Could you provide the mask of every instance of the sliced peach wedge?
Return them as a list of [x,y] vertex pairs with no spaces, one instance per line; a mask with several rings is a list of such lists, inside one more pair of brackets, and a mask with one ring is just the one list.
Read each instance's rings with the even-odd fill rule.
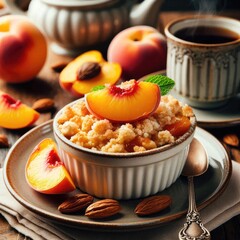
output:
[[76,188],[70,175],[65,167],[61,161],[58,154],[56,144],[53,139],[49,138],[45,138],[35,147],[30,155],[26,164],[25,173],[26,180],[30,187],[39,192],[46,194],[60,194],[67,193],[72,191]]
[[102,55],[99,51],[93,50],[84,53],[80,55],[68,64],[61,72],[59,76],[59,82],[61,87],[68,92],[77,97],[81,97],[85,94],[91,91],[93,87],[100,85],[109,84],[113,85],[119,80],[122,72],[121,66],[117,63],[112,63],[105,61]]
[[110,120],[114,122],[132,122],[146,117],[153,113],[159,105],[160,101],[161,95],[160,89],[158,85],[150,82],[144,82],[133,80],[123,82],[119,85],[106,86],[103,90],[93,91],[85,95],[85,99],[88,110],[93,114],[99,118],[105,118]]
[[181,136],[188,131],[191,126],[191,123],[188,117],[183,116],[179,118],[178,118],[175,123],[169,125],[165,125],[164,129],[169,131],[174,137],[179,137]]
[[0,127],[2,127],[10,129],[18,129],[26,127],[31,125],[38,119],[40,114],[36,111],[30,107],[24,104],[19,100],[14,99],[13,97],[8,94],[1,91],[0,92]]

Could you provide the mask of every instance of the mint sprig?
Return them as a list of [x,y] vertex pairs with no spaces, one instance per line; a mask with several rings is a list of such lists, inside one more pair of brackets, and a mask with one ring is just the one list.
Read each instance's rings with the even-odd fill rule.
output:
[[98,86],[94,86],[91,90],[92,91],[96,91],[104,89],[106,87],[103,85],[96,85]]
[[[175,84],[174,80],[173,80],[168,77],[164,75],[158,74],[154,75],[149,76],[145,79],[142,81],[149,82],[150,82],[158,85],[161,90],[161,94],[162,96],[167,94],[174,86]],[[99,85],[92,88],[91,91],[96,91],[104,89],[107,86],[101,85]]]
[[162,96],[167,94],[174,86],[175,84],[174,80],[173,80],[166,76],[158,74],[154,75],[152,75],[143,80],[143,81],[148,82],[154,83],[158,85],[159,86],[161,90],[161,94]]

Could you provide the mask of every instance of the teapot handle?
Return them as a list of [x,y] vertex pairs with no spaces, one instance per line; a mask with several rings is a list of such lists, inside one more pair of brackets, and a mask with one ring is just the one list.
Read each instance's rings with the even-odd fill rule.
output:
[[25,12],[17,5],[16,0],[4,0],[4,1],[6,5],[10,11],[10,13],[15,14],[22,15],[26,15],[26,12]]

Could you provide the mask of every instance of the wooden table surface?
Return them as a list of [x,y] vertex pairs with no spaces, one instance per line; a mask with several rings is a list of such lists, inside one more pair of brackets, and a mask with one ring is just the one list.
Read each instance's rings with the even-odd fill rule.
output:
[[[50,98],[54,100],[56,110],[60,109],[64,105],[74,100],[74,98],[60,88],[58,81],[58,73],[54,72],[51,66],[58,63],[70,61],[72,58],[64,56],[60,56],[53,53],[49,47],[48,58],[43,68],[37,77],[32,81],[22,84],[17,85],[7,84],[0,80],[0,89],[10,94],[14,97],[31,106],[35,100],[43,98]],[[236,216],[224,224],[211,232],[212,240],[240,240],[240,216]],[[232,147],[224,143],[224,138],[226,135],[233,134],[240,139],[240,128],[238,124],[233,126],[226,126],[219,128],[207,128],[206,130],[210,132],[222,142],[229,152],[232,158],[240,163],[240,151],[239,147]],[[30,128],[18,130],[7,130],[0,127],[0,134],[6,134],[10,144],[9,148],[0,148],[0,167],[2,167],[4,162],[5,157],[10,148],[16,141],[22,135],[30,129]],[[4,218],[0,214],[0,239],[5,239],[9,240],[18,239],[28,239],[11,228]],[[188,15],[195,14],[191,12],[164,12],[160,14],[159,30],[162,32],[165,25],[171,20]],[[49,119],[53,118],[55,112],[48,113],[42,113],[39,119],[35,125],[37,125]],[[240,11],[232,11],[230,12],[222,12],[218,15],[222,15],[240,19]]]

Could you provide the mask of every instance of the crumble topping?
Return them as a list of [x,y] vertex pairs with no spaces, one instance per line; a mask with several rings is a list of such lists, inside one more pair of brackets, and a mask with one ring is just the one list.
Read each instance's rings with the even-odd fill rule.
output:
[[106,119],[100,119],[90,113],[87,108],[84,101],[78,101],[73,105],[65,108],[58,120],[59,128],[60,132],[67,138],[74,143],[83,147],[84,147],[105,152],[119,153],[130,152],[140,152],[156,148],[175,141],[175,139],[168,130],[164,129],[165,125],[173,124],[177,119],[183,116],[190,117],[194,115],[191,107],[187,105],[184,105],[172,96],[170,95],[161,96],[161,100],[159,106],[155,112],[147,118],[130,123],[114,123]]

